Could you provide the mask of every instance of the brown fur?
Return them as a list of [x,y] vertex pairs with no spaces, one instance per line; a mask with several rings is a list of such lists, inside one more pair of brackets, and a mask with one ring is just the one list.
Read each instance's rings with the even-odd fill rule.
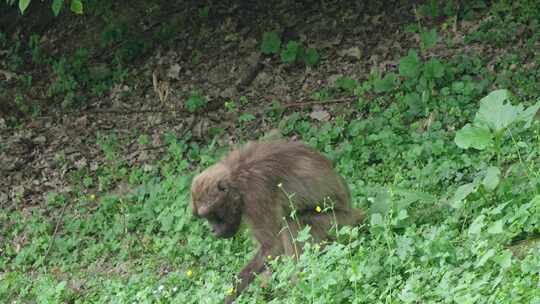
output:
[[[318,152],[298,142],[275,141],[266,143],[250,142],[242,148],[234,150],[222,160],[195,177],[192,184],[192,209],[194,216],[207,219],[212,226],[213,234],[219,237],[231,237],[237,232],[243,217],[251,229],[253,235],[260,245],[258,252],[239,274],[240,282],[236,287],[236,295],[228,298],[225,303],[230,303],[253,279],[255,274],[264,270],[266,257],[284,254],[296,256],[301,252],[294,241],[298,232],[306,225],[311,226],[311,234],[314,241],[318,242],[328,239],[328,231],[336,221],[338,225],[357,225],[365,218],[361,211],[352,207],[349,189],[345,181],[333,168],[331,162]],[[323,207],[332,202],[332,212],[316,212],[316,206]],[[290,217],[294,212],[295,218]]]

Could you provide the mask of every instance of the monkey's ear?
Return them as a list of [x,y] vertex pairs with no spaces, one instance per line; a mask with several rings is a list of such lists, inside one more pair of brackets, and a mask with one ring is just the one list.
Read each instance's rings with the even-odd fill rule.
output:
[[226,182],[223,180],[219,180],[217,184],[217,187],[220,192],[224,192],[228,190],[228,186]]

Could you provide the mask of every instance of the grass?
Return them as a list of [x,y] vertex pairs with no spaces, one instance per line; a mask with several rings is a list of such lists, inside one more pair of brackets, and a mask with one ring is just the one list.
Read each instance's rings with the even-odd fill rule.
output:
[[[506,116],[519,106],[532,107],[540,100],[538,69],[521,66],[531,55],[538,66],[540,56],[524,49],[511,47],[515,32],[538,24],[538,5],[532,1],[519,1],[520,6],[502,1],[486,13],[490,16],[467,41],[489,47],[507,47],[492,72],[487,69],[488,64],[480,54],[466,53],[450,58],[426,57],[434,32],[421,36],[427,38],[400,60],[398,70],[382,75],[374,75],[362,82],[343,80],[341,85],[346,94],[357,96],[355,108],[339,115],[331,122],[314,122],[301,112],[284,117],[280,114],[267,118],[287,135],[296,135],[331,158],[350,185],[355,205],[367,209],[369,214],[365,226],[341,229],[338,242],[321,251],[318,246],[308,246],[297,265],[285,257],[272,261],[273,273],[267,288],[260,288],[256,283],[238,300],[242,303],[540,303],[540,125],[538,120]],[[0,298],[12,303],[220,303],[232,286],[232,277],[249,258],[254,248],[246,230],[232,240],[219,240],[209,237],[206,225],[192,219],[189,207],[189,188],[193,173],[214,162],[227,149],[211,143],[202,146],[186,138],[167,137],[168,154],[150,169],[129,166],[118,160],[119,140],[113,135],[100,134],[98,142],[108,160],[93,177],[83,170],[73,172],[70,193],[51,193],[45,205],[0,210],[0,222],[3,238],[0,244]],[[497,88],[508,88],[513,94],[507,98],[494,98],[502,104],[485,110],[479,102]],[[116,183],[126,184],[129,191],[111,191]],[[538,35],[533,32],[526,43],[538,44]],[[446,33],[435,33],[435,39],[447,39]],[[502,121],[511,122],[503,127],[489,127]],[[297,274],[296,284],[289,281],[293,273]],[[487,113],[481,121],[477,113]],[[467,132],[467,124],[476,131]]]

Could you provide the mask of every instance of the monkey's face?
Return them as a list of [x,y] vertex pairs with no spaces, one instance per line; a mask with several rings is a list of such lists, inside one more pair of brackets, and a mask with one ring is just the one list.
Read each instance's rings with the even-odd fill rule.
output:
[[229,176],[224,168],[217,166],[209,168],[194,179],[192,185],[192,211],[194,216],[198,218],[203,218],[207,220],[211,226],[211,230],[214,236],[222,238],[229,238],[235,235],[239,229],[241,223],[242,213],[242,201],[241,196],[235,188],[231,184]]

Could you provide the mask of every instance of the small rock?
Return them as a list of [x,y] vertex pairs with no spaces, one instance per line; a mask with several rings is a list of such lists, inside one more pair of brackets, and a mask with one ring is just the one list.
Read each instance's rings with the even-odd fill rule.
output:
[[274,128],[265,133],[265,135],[259,140],[264,141],[269,141],[276,140],[284,138],[283,137],[280,130],[275,128]]
[[179,74],[180,76],[181,67],[178,63],[171,65],[167,71],[167,77],[171,79],[179,80],[180,79]]
[[227,87],[227,88],[219,92],[219,96],[223,98],[227,98],[229,99],[233,97],[238,93],[236,88],[231,86],[232,87]]
[[338,79],[344,76],[341,74],[335,74],[330,76],[329,76],[327,80],[328,84],[333,86]]
[[76,168],[81,169],[87,166],[88,163],[86,157],[85,159],[84,157],[80,159],[75,161],[75,167],[78,167]]
[[46,141],[46,137],[44,135],[40,135],[33,139],[33,142],[37,144],[44,144]]
[[149,164],[144,164],[143,167],[143,171],[146,172],[151,172],[153,170],[153,166]]
[[197,138],[204,138],[205,136],[208,132],[209,127],[209,123],[208,120],[204,119],[203,119],[198,122],[197,122],[192,131],[194,137]]
[[7,203],[8,199],[8,195],[6,193],[2,192],[0,192],[0,205],[2,205],[6,203]]
[[354,58],[360,60],[362,57],[362,52],[359,47],[353,47],[348,49],[339,51],[338,52],[339,55],[345,57],[349,57]]
[[272,80],[271,76],[267,73],[263,71],[264,72],[261,72],[257,75],[256,80],[258,84],[264,87],[268,86],[272,81]]
[[320,121],[327,121],[329,120],[331,116],[327,111],[323,110],[313,110],[315,111],[311,112],[309,116],[313,119]]

